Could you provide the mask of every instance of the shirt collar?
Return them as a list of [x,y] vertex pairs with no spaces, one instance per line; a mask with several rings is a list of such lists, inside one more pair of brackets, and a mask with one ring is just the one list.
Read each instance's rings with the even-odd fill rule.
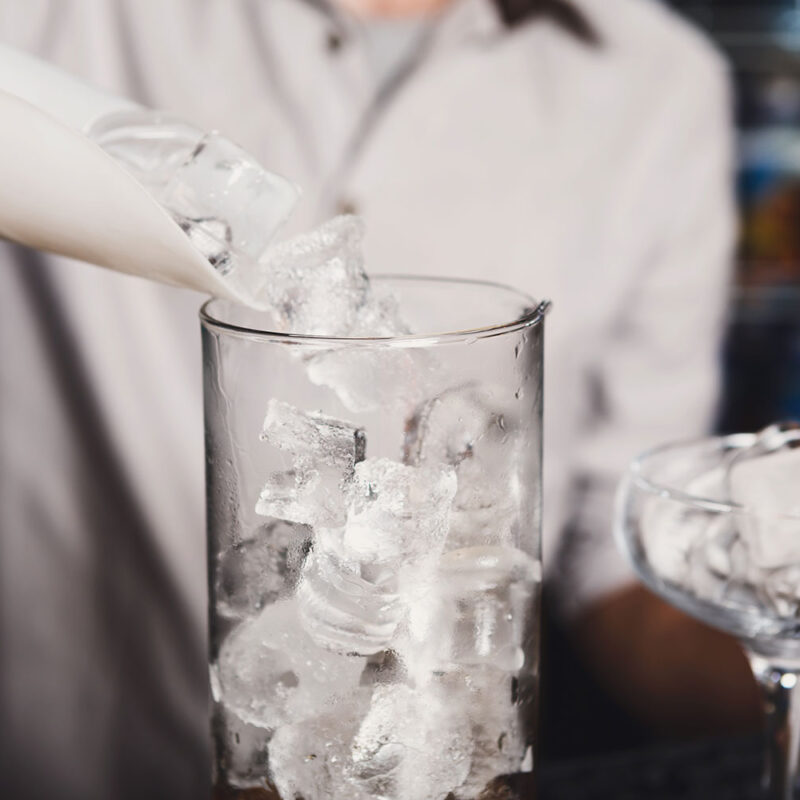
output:
[[453,0],[441,13],[441,19],[440,23],[442,32],[449,39],[476,38],[491,37],[502,33],[504,26],[495,4],[492,0]]
[[[437,16],[432,18],[432,22],[448,40],[458,38],[491,36],[500,33],[505,27],[493,0],[452,0]],[[333,0],[300,0],[326,16],[333,22],[342,27],[347,28],[346,15],[339,10]]]

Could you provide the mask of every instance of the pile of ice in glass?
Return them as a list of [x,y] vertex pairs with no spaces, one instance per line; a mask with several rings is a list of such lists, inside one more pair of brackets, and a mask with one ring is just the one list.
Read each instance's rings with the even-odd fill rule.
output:
[[[704,506],[693,506],[656,501],[642,518],[642,541],[648,561],[661,580],[677,585],[702,600],[717,604],[744,607],[766,617],[795,621],[800,615],[800,428],[791,423],[770,426],[758,435],[751,446],[738,451],[718,466],[693,478],[683,489],[687,494],[707,500]],[[731,502],[742,509],[739,513],[725,513]],[[719,513],[714,512],[714,503],[719,503]]]
[[[260,729],[248,769],[264,750],[268,753],[269,777],[284,798],[435,800],[476,798],[495,777],[519,771],[528,747],[515,697],[515,678],[525,661],[524,647],[529,608],[540,578],[538,563],[511,544],[511,511],[499,486],[472,485],[483,450],[490,459],[498,445],[493,437],[505,434],[494,410],[478,404],[474,386],[453,390],[472,411],[459,427],[450,416],[423,431],[410,425],[404,459],[369,458],[366,432],[355,425],[273,399],[267,405],[260,445],[285,451],[291,467],[267,476],[255,510],[268,520],[257,542],[246,543],[247,558],[238,549],[223,555],[215,597],[219,611],[238,622],[222,644],[211,674],[215,700],[252,732]],[[497,506],[496,524],[488,522],[491,503]],[[475,507],[474,528],[469,532],[466,517]],[[424,406],[416,418],[434,417]]]
[[[520,489],[508,476],[508,450],[518,431],[511,414],[499,408],[486,388],[472,383],[434,392],[421,377],[429,367],[415,350],[358,350],[330,347],[303,363],[310,381],[333,388],[346,409],[359,413],[399,399],[413,410],[406,423],[405,446],[395,459],[370,457],[367,432],[354,423],[273,399],[267,404],[259,446],[282,451],[288,468],[265,476],[255,510],[265,523],[254,535],[220,556],[214,593],[218,613],[232,622],[212,667],[212,693],[237,744],[226,756],[229,782],[257,786],[267,774],[283,798],[342,800],[472,800],[497,776],[519,771],[528,750],[517,703],[515,677],[524,664],[527,617],[541,577],[539,563],[513,545],[520,508]],[[343,337],[407,335],[408,331],[391,296],[377,297],[364,270],[359,219],[338,216],[312,233],[275,245],[272,239],[297,198],[290,183],[264,172],[247,154],[218,135],[205,135],[180,122],[132,117],[99,133],[99,142],[150,189],[212,265],[244,291],[285,331]]]

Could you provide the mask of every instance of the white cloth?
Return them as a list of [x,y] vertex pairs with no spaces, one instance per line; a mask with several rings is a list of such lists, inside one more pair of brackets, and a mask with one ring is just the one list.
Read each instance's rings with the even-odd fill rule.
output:
[[[631,456],[656,442],[706,431],[716,402],[718,341],[733,235],[731,132],[725,67],[707,43],[664,8],[648,0],[578,0],[603,43],[589,48],[547,20],[506,32],[488,0],[459,0],[442,15],[412,68],[387,91],[379,92],[359,29],[315,2],[274,0],[0,0],[0,41],[40,55],[106,88],[228,134],[261,160],[306,188],[293,228],[305,229],[350,204],[366,219],[368,265],[374,272],[425,273],[502,281],[555,302],[546,324],[544,546],[546,572],[566,564],[561,594],[573,611],[632,579],[611,538],[610,501],[615,483]],[[0,263],[0,719],[17,774],[27,777],[16,798],[202,797],[205,730],[205,575],[201,379],[197,312],[200,296],[2,245]],[[569,528],[574,534],[559,559],[559,541]],[[343,35],[341,47],[330,47],[330,32]]]

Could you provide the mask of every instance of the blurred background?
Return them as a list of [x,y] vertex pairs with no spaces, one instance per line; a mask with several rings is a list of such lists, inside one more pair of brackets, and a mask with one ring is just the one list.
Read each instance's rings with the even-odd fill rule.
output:
[[742,227],[735,286],[725,353],[725,392],[718,424],[721,432],[754,431],[777,419],[800,417],[800,223],[800,3],[783,0],[761,0],[747,3],[718,0],[711,2],[674,2],[670,4],[706,31],[729,58],[732,65],[737,95],[736,116],[740,144],[738,187]]
[[[707,33],[727,57],[732,67],[739,149],[737,186],[741,226],[734,285],[731,296],[727,333],[723,351],[724,383],[716,425],[720,433],[756,431],[779,419],[800,419],[800,1],[788,0],[685,2],[677,0],[668,4]],[[624,712],[584,670],[580,660],[555,624],[547,627],[543,698],[544,758],[549,761],[653,746],[656,737]]]

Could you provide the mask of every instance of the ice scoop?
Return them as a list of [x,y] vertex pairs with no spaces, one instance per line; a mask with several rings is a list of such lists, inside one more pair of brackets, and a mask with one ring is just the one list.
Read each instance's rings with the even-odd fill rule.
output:
[[191,288],[244,303],[250,300],[237,284],[227,279],[199,252],[174,218],[134,176],[86,135],[103,118],[144,109],[128,100],[104,93],[51,66],[19,52],[0,45],[0,235],[14,242],[169,284]]

